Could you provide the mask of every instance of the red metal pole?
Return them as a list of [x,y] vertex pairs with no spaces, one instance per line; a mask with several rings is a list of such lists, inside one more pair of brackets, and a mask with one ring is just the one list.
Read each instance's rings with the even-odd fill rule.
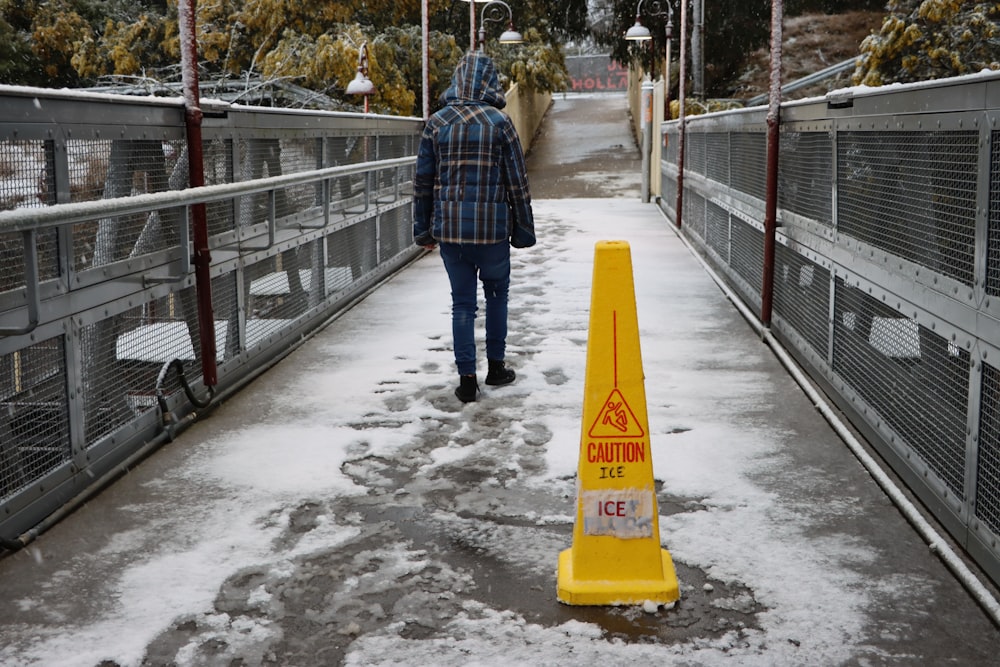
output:
[[686,93],[685,89],[686,75],[687,9],[687,2],[682,0],[681,5],[680,35],[679,90],[678,98],[679,106],[678,168],[676,205],[675,210],[675,223],[677,228],[681,229],[683,214],[683,186],[685,149],[686,111]]
[[[201,126],[203,114],[200,108],[195,9],[195,0],[181,0],[178,5],[179,29],[181,44],[182,78],[186,109],[185,113],[189,168],[189,187],[199,187],[205,185]],[[191,206],[193,250],[193,262],[195,270],[203,380],[206,386],[213,387],[217,384],[217,374],[214,317],[212,301],[210,268],[211,260],[208,244],[206,206],[201,203]]]
[[766,327],[770,327],[772,315],[776,241],[779,155],[781,85],[782,32],[783,0],[772,0],[771,50],[769,90],[769,107],[767,117],[767,150],[766,191],[761,300],[761,322]]

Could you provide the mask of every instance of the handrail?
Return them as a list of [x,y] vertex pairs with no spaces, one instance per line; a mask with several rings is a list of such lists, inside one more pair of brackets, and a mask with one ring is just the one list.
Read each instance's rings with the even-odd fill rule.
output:
[[147,212],[152,209],[184,206],[196,203],[221,201],[238,196],[254,194],[328,178],[396,167],[415,163],[416,156],[371,161],[233,183],[218,184],[185,189],[142,194],[120,198],[61,204],[47,207],[0,211],[0,233],[40,229],[89,221],[97,217],[108,217]]
[[[856,66],[856,57],[840,62],[791,82],[782,85],[781,90],[782,95],[807,86],[814,84],[848,70]],[[764,93],[746,100],[745,106],[750,107],[760,105],[768,100],[769,93]]]
[[40,301],[39,294],[39,279],[37,249],[37,229],[32,229],[22,230],[24,247],[25,282],[28,322],[24,327],[0,327],[0,336],[10,336],[27,334],[33,331],[37,326],[39,322]]

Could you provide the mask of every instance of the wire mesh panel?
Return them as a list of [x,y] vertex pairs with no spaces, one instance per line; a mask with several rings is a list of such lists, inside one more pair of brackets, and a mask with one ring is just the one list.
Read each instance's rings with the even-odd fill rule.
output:
[[50,158],[54,143],[50,141],[18,140],[0,140],[0,210],[9,210],[50,204],[55,201],[54,178],[54,161]]
[[65,341],[61,335],[0,357],[0,498],[5,498],[37,480],[70,458],[67,385],[64,347]]
[[677,180],[675,177],[661,174],[661,206],[665,205],[672,209],[676,209],[677,193]]
[[847,284],[838,277],[835,289],[835,315],[833,368],[874,411],[897,436],[896,445],[912,449],[958,498],[964,499],[965,449],[970,360],[969,353],[863,291]]
[[[111,141],[76,141],[76,150],[67,153],[78,155],[78,160],[70,161],[71,189],[75,181],[85,182],[87,188],[75,190],[75,198],[112,199],[165,191],[173,186],[182,187],[186,180],[186,164],[173,145],[156,140],[139,140],[124,139]],[[113,216],[75,225],[73,229],[74,245],[74,268],[79,271],[108,264],[177,245],[176,213],[161,211],[149,212],[124,216]],[[74,169],[79,175],[73,179]]]
[[[206,185],[212,185],[236,182],[234,163],[233,146],[232,139],[221,137],[205,137],[203,141],[202,149],[203,153],[203,176]],[[178,156],[177,165],[188,172],[187,148],[185,143],[179,141],[165,144],[173,154]],[[175,173],[171,175],[171,189],[182,189],[189,186],[189,174],[182,174],[181,169],[177,169]]]
[[705,239],[705,215],[706,203],[704,197],[698,193],[686,188],[683,203],[684,212],[682,221],[682,225],[690,232],[692,232],[703,240]]
[[[25,287],[25,271],[24,254],[26,241],[22,233],[0,233],[0,294]],[[57,277],[59,270],[57,233],[55,229],[38,230],[35,241],[38,264],[39,279],[43,281]]]
[[[146,383],[151,391],[155,384],[156,370],[149,370],[154,361],[130,358],[140,356],[140,351],[151,346],[140,341],[133,342],[125,338],[126,349],[121,352],[123,359],[119,364],[117,345],[119,337],[138,327],[142,316],[141,308],[134,308],[131,313],[118,317],[106,319],[82,328],[80,334],[81,357],[85,361],[82,369],[85,436],[87,446],[93,446],[103,437],[117,430],[133,417],[133,407],[128,400],[128,392],[122,381],[127,376],[135,383],[135,376],[143,370],[147,370]],[[168,338],[175,339],[175,334],[171,331]]]
[[[111,169],[111,152],[112,142],[108,140],[71,140],[66,141],[66,155],[68,164],[70,197],[72,201],[86,201],[99,199],[105,196],[108,174]],[[109,197],[115,195],[108,193]]]
[[[244,181],[272,177],[317,169],[321,159],[316,141],[312,139],[297,140],[261,137],[244,138],[241,143],[242,170]],[[274,214],[276,219],[287,218],[316,206],[316,186],[311,183],[276,189],[273,198]],[[252,224],[270,220],[271,197],[265,192],[250,198]]]
[[303,314],[309,307],[309,291],[312,285],[313,274],[309,259],[310,253],[306,247],[298,247],[247,267],[245,274],[249,319],[271,321],[265,325],[254,325],[257,330],[265,329],[269,334]]
[[730,184],[730,165],[729,134],[718,132],[706,133],[706,174],[712,180],[727,186]]
[[991,136],[990,177],[989,210],[985,286],[987,294],[994,296],[1000,295],[1000,133],[994,131]]
[[705,239],[707,245],[713,249],[720,257],[722,261],[728,264],[730,260],[730,213],[713,202],[708,202],[706,214]]
[[833,156],[832,136],[826,132],[785,132],[780,135],[779,148],[779,163],[778,206],[828,226],[832,226]]
[[222,363],[231,359],[243,350],[242,340],[240,334],[240,319],[237,272],[231,272],[213,278],[211,284],[216,346],[217,362]]
[[[215,185],[235,182],[233,143],[231,139],[217,137],[203,141],[204,179],[205,185]],[[209,236],[213,236],[234,230],[237,226],[237,204],[232,200],[208,202],[205,211]],[[189,180],[178,174],[171,176],[171,189],[182,189],[187,187]],[[186,168],[186,149],[182,148],[183,160],[178,163]]]
[[[392,159],[404,157],[416,154],[416,144],[415,137],[408,135],[386,135],[378,137],[378,159]],[[401,194],[409,195],[412,191],[406,186],[413,181],[415,170],[415,164],[408,165],[383,171],[384,185],[393,189],[395,196],[393,200]]]
[[973,282],[978,146],[978,131],[942,131],[937,132],[843,132],[838,137],[837,157],[838,211],[838,231],[971,286]]
[[[361,163],[373,158],[375,150],[373,138],[357,136],[345,136],[327,138],[326,166],[340,166]],[[368,180],[366,174],[354,174],[337,177],[331,180],[330,195],[331,212],[343,213],[357,208],[363,201]]]
[[373,271],[377,267],[376,223],[374,219],[367,219],[328,235],[326,244],[327,270],[330,277],[327,283],[327,290],[331,294],[350,286],[351,282],[356,281]]
[[994,534],[1000,535],[1000,370],[993,366],[983,363],[982,390],[980,409],[979,445],[978,461],[976,469],[977,475],[975,514]]
[[766,167],[767,163],[766,146],[766,134],[762,132],[747,132],[745,133],[734,133],[731,140],[731,157],[732,187],[738,191],[750,195],[764,201],[766,190]]
[[730,260],[730,265],[737,275],[744,280],[750,290],[750,294],[756,306],[760,306],[760,294],[763,272],[763,232],[734,216],[731,223],[732,245]]
[[412,228],[412,218],[409,213],[409,207],[397,207],[379,216],[379,241],[380,245],[379,256],[381,262],[392,260],[407,247],[413,243]]
[[666,162],[675,166],[678,164],[679,154],[679,140],[680,136],[679,129],[675,124],[667,128],[664,133],[664,149],[661,153],[661,159]]
[[413,138],[411,135],[384,135],[377,138],[378,152],[378,158],[383,160],[388,159],[393,159],[415,154]]
[[174,157],[172,148],[166,150],[163,141],[150,139],[118,139],[114,140],[68,140],[66,147],[70,180],[70,192],[73,201],[80,201],[126,197],[141,193],[164,191],[168,189],[169,178],[176,163],[174,158],[168,164],[167,153]]
[[74,240],[74,270],[81,271],[98,267],[162,250],[177,247],[179,238],[179,214],[177,210],[166,209],[128,215],[113,216],[74,225],[72,229]]
[[685,146],[685,169],[703,175],[707,174],[707,134],[698,132],[691,132],[687,134]]
[[829,316],[830,271],[781,244],[776,244],[773,309],[776,314],[808,343],[821,358],[827,358],[829,332],[828,322]]
[[168,375],[162,383],[157,384],[161,369],[175,359],[191,363],[200,355],[196,309],[193,287],[178,293],[144,303],[120,314],[84,327],[80,337],[83,379],[84,414],[87,446],[91,446],[124,426],[137,416],[156,407],[156,395],[158,388],[167,395],[179,389],[179,383],[174,375]]

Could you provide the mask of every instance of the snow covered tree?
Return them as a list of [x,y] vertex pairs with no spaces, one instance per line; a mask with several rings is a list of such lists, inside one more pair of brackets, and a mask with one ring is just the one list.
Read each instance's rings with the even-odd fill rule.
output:
[[985,69],[1000,70],[1000,3],[971,0],[889,0],[887,15],[879,32],[868,37],[861,44],[859,61],[854,74],[854,83],[875,86],[891,83],[921,81],[978,72]]
[[27,5],[17,0],[0,0],[0,81],[22,83],[32,85],[40,85],[47,82],[48,78],[44,73],[42,64],[32,47],[31,28],[32,16]]
[[[751,52],[766,43],[769,33],[771,0],[746,0],[734,3],[705,2],[704,32],[705,82],[706,93],[710,96],[727,94],[726,86],[734,74],[738,72]],[[637,0],[609,0],[609,19],[594,30],[595,39],[610,49],[612,58],[624,64],[635,62],[659,76],[662,72],[666,43],[665,27],[667,16],[650,16],[650,1],[645,2],[642,11],[641,23],[650,30],[653,40],[645,42],[627,42],[623,37],[626,30],[635,23]],[[670,0],[673,11],[673,49],[672,62],[678,63],[681,34],[679,0]],[[689,8],[687,29],[691,35],[693,17]],[[665,14],[667,1],[661,3]],[[676,71],[672,81],[677,82]]]
[[[421,87],[420,0],[217,0],[196,3],[199,58],[203,82],[243,80],[287,81],[356,105],[342,91],[355,74],[360,43],[368,42],[370,75],[378,90],[371,102],[376,111],[408,115],[419,114]],[[131,77],[169,82],[179,80],[180,43],[177,20],[177,0],[0,0],[0,36],[11,35],[0,46],[0,55],[10,53],[9,63],[0,64],[0,82],[79,86],[112,77],[116,80]],[[525,85],[541,89],[559,89],[567,74],[556,39],[586,33],[586,0],[510,0],[516,22],[523,31],[530,26],[533,44],[520,50],[534,59],[512,71],[513,63],[500,65],[515,81],[524,76]],[[444,89],[469,35],[469,5],[459,0],[430,0],[430,86],[435,100]],[[30,77],[31,69],[44,68],[42,76]]]
[[487,49],[506,83],[516,82],[531,91],[558,91],[568,88],[570,81],[565,66],[564,56],[561,50],[542,40],[537,30],[530,28],[523,32],[525,43],[521,45],[503,45],[493,49]]

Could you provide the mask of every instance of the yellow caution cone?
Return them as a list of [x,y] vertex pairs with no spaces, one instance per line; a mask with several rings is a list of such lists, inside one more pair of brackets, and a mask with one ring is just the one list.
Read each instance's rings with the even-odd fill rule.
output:
[[679,599],[679,588],[670,552],[661,548],[635,298],[629,243],[622,241],[601,241],[596,244],[593,278],[579,464],[577,510],[572,547],[560,553],[558,567],[558,600],[569,605],[592,605],[669,604]]

